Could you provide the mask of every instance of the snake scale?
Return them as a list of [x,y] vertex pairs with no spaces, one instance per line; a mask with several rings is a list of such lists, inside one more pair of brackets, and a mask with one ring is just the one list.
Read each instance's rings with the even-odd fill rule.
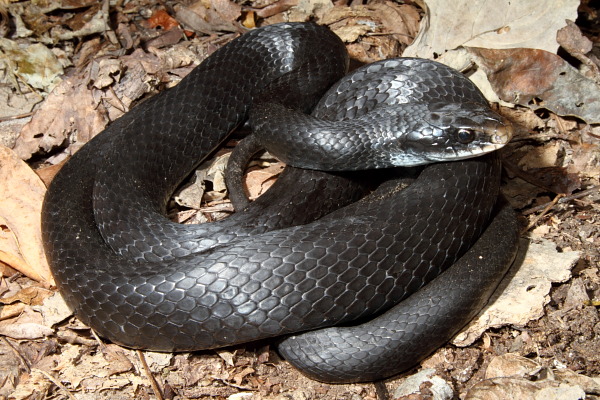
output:
[[[516,250],[517,230],[513,211],[498,199],[501,165],[495,153],[464,160],[500,147],[510,138],[510,126],[490,109],[480,92],[464,76],[436,62],[413,59],[389,60],[363,67],[342,80],[349,62],[342,41],[327,29],[311,23],[288,23],[251,30],[215,52],[177,85],[135,107],[80,149],[62,168],[50,185],[44,202],[42,220],[45,249],[59,290],[76,315],[100,335],[124,346],[161,351],[186,351],[216,348],[277,336],[279,353],[309,376],[328,382],[351,382],[382,379],[410,367],[444,343],[472,318],[484,305],[512,261]],[[250,115],[258,142],[291,165],[310,169],[288,167],[266,194],[223,221],[197,225],[180,225],[165,218],[166,205],[175,188]],[[412,184],[401,191],[407,173],[402,167],[380,171],[385,178],[330,171],[433,163],[408,172],[411,176],[422,170]],[[292,130],[292,121],[300,124],[297,131]]]

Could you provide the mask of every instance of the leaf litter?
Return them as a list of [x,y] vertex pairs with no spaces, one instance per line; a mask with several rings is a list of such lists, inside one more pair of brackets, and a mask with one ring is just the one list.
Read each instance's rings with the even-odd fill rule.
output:
[[[0,302],[0,396],[11,399],[76,398],[336,399],[421,398],[596,398],[600,381],[600,321],[599,222],[600,128],[597,118],[600,54],[598,12],[589,2],[572,1],[524,3],[477,1],[455,3],[370,0],[360,4],[319,0],[196,1],[159,5],[143,0],[115,3],[76,0],[61,2],[7,2],[0,24],[1,40],[0,130],[2,191],[0,198]],[[517,127],[517,137],[502,151],[506,173],[503,191],[523,217],[522,269],[510,272],[499,298],[450,344],[423,361],[420,375],[409,378],[419,368],[378,385],[328,385],[308,380],[279,358],[266,341],[223,350],[177,354],[139,352],[104,343],[74,317],[51,285],[39,238],[39,213],[45,185],[29,168],[50,180],[59,163],[137,103],[175,84],[214,50],[253,26],[286,21],[302,21],[312,19],[328,26],[344,40],[353,59],[368,62],[401,54],[434,57],[464,71]],[[177,194],[172,210],[175,221],[213,221],[232,213],[221,177],[232,141],[216,158],[205,163],[187,189]],[[266,156],[249,169],[246,185],[251,199],[261,195],[276,178],[284,165]],[[46,70],[22,69],[27,65],[40,67],[39,55],[45,57]],[[37,55],[19,49],[36,49]],[[412,379],[418,384],[404,385]]]

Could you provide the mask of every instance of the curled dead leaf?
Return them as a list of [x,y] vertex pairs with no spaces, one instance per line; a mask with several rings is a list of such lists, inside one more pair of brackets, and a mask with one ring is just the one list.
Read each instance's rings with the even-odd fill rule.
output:
[[242,10],[241,6],[229,0],[214,0],[210,2],[208,7],[205,1],[200,0],[195,2],[188,7],[179,4],[174,7],[176,13],[174,17],[184,25],[196,31],[206,34],[212,34],[219,31],[232,32],[236,32],[240,31],[240,25],[235,21],[242,16]]
[[496,50],[480,48],[469,48],[469,52],[475,56],[476,62],[485,72],[496,94],[503,100],[507,102],[526,106],[536,109],[547,109],[561,116],[574,116],[582,119],[590,124],[600,123],[600,85],[582,75],[578,71],[557,55],[541,50],[520,48],[516,49]]
[[[107,115],[103,107],[98,107],[98,101],[94,98],[92,93],[82,81],[82,76],[73,75],[65,79],[54,89],[34,115],[29,123],[25,125],[15,146],[14,150],[21,159],[26,160],[39,151],[46,153],[50,152],[54,147],[61,146],[75,131],[80,142],[86,141],[104,128],[108,121]],[[70,107],[65,107],[65,99],[69,99]]]
[[7,304],[11,304],[16,302],[20,302],[24,304],[31,305],[39,305],[43,303],[45,299],[49,297],[56,292],[43,288],[34,286],[30,286],[22,289],[13,296],[5,297],[0,299],[0,303]]
[[51,336],[54,334],[54,330],[43,325],[35,323],[10,323],[12,324],[0,325],[0,334],[14,339],[30,339],[28,340],[39,339]]
[[151,28],[155,28],[159,27],[167,31],[179,25],[176,19],[170,16],[166,10],[158,10],[146,21],[147,25]]
[[9,149],[0,146],[0,260],[33,279],[53,284],[54,282],[43,249],[41,237],[41,208],[46,189],[39,177],[33,172],[29,166],[19,159],[15,153]]

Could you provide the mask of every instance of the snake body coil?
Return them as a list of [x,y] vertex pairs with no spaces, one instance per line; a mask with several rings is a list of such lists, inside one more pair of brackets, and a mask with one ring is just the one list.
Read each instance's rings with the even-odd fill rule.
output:
[[[253,103],[252,120],[261,142],[292,164],[302,164],[303,145],[293,141],[278,149],[272,130],[292,113],[295,118],[307,118],[290,109],[310,110],[328,88],[343,76],[348,59],[342,42],[327,29],[311,24],[280,24],[251,31],[214,53],[175,87],[152,98],[110,125],[69,160],[52,182],[44,202],[42,224],[46,251],[61,294],[79,318],[102,336],[129,347],[165,351],[181,351],[206,349],[322,328],[284,339],[279,350],[304,372],[321,380],[340,382],[379,379],[406,369],[443,343],[472,317],[485,303],[514,256],[516,229],[511,211],[505,205],[496,210],[501,165],[496,155],[428,166],[408,189],[399,190],[400,171],[360,201],[367,188],[352,176],[288,167],[269,191],[242,211],[223,221],[199,225],[182,225],[170,222],[163,216],[169,197],[184,178],[226,138],[230,131],[245,120]],[[340,102],[326,94],[300,135],[309,148],[318,141],[318,153],[329,147],[354,149],[363,145],[369,155],[377,148],[391,148],[394,139],[379,145],[320,139],[324,131],[336,129],[329,122],[365,118],[354,130],[367,132],[374,116],[401,127],[397,135],[424,133],[426,142],[441,137],[451,123],[455,140],[469,146],[477,144],[482,150],[469,150],[470,156],[489,151],[486,135],[504,143],[507,139],[500,117],[492,127],[486,101],[468,80],[440,64],[415,60],[388,62],[406,71],[397,80],[382,72],[379,82]],[[430,127],[406,128],[416,120],[410,113],[386,119],[390,107],[416,100],[429,104]],[[320,167],[318,158],[311,155],[305,168],[346,169],[343,151]],[[419,142],[398,147],[413,159],[428,147]],[[444,142],[436,153],[449,152],[462,159],[464,147]],[[324,328],[367,318],[379,314],[378,318],[355,327]],[[371,82],[364,71],[341,86]],[[477,117],[462,116],[458,101],[464,101]],[[380,167],[401,156],[395,153],[368,166]],[[346,93],[337,85],[333,90],[338,98]],[[428,341],[411,346],[407,340]],[[408,297],[430,281],[434,283]]]

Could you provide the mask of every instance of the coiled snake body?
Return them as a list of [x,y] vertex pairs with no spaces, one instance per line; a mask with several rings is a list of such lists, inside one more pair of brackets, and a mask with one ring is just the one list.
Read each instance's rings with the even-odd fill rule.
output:
[[[428,166],[408,188],[400,191],[401,171],[389,172],[393,177],[357,203],[367,189],[356,176],[288,168],[264,196],[224,221],[199,225],[182,225],[170,222],[163,216],[167,201],[179,183],[245,119],[252,105],[252,121],[259,142],[291,165],[328,170],[410,165],[483,154],[506,143],[511,129],[488,109],[485,99],[465,77],[439,64],[415,59],[392,60],[361,69],[329,91],[310,117],[294,110],[308,111],[345,72],[347,57],[342,42],[328,30],[313,24],[281,24],[253,30],[217,51],[175,87],[152,98],[118,120],[78,151],[55,177],[45,198],[42,220],[46,252],[61,293],[79,318],[102,336],[128,347],[168,351],[208,349],[298,332],[279,343],[279,350],[288,360],[315,379],[338,382],[380,379],[408,368],[448,340],[484,305],[515,255],[517,228],[510,208],[497,206],[500,166],[496,155]],[[297,141],[275,135],[295,120],[301,123]],[[362,323],[353,327],[325,328],[358,320]],[[363,139],[355,141],[344,133],[349,129]],[[343,124],[346,130],[338,131],[333,121]]]

